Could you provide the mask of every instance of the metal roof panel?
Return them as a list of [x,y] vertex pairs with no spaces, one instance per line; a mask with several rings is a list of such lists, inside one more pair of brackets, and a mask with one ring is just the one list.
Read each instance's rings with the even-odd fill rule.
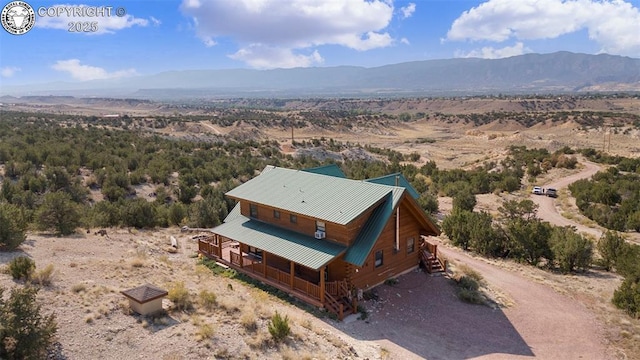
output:
[[315,270],[319,269],[344,252],[346,246],[325,240],[318,240],[313,237],[248,218],[241,215],[213,229],[215,233],[228,238],[263,250]]
[[265,205],[337,224],[346,225],[377,203],[392,191],[395,187],[317,174],[299,170],[293,170],[275,167],[265,172],[228,192],[227,195],[234,198]]

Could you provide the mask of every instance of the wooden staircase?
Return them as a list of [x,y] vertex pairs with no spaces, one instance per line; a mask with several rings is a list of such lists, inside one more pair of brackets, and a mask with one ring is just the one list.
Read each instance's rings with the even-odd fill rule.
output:
[[447,262],[448,261],[438,258],[437,253],[437,245],[429,243],[425,241],[421,248],[421,252],[420,257],[422,263],[428,273],[437,273],[446,272]]
[[445,271],[443,264],[437,259],[437,257],[426,250],[423,250],[421,254],[421,260],[423,265],[428,273],[436,273]]
[[324,304],[325,308],[336,315],[341,322],[344,318],[344,314],[357,313],[357,303],[355,297],[350,300],[350,292],[346,281],[335,281],[337,282],[328,283],[325,289]]

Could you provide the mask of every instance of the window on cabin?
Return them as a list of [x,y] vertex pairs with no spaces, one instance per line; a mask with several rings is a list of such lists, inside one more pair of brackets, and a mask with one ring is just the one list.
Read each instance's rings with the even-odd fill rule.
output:
[[407,239],[407,254],[413,253],[415,250],[415,239],[412,237]]
[[258,218],[258,210],[257,205],[253,204],[250,204],[250,217],[257,218]]
[[262,258],[262,254],[263,254],[262,250],[252,246],[249,246],[248,249],[248,253],[260,258]]
[[273,217],[276,219],[280,219],[280,212],[277,210],[273,210]]
[[297,216],[293,214],[291,214],[290,217],[290,222],[294,224],[297,224]]
[[375,261],[374,265],[376,268],[382,266],[383,264],[383,250],[377,250],[375,254]]
[[321,221],[316,221],[316,231],[321,231],[326,232],[326,230],[325,223]]

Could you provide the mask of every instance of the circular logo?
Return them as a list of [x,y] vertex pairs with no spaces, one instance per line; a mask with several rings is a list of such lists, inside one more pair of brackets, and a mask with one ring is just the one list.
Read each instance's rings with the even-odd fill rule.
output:
[[23,1],[13,1],[4,6],[1,13],[0,21],[4,29],[8,32],[15,35],[21,35],[26,33],[31,30],[35,23],[35,13],[32,7],[27,3]]

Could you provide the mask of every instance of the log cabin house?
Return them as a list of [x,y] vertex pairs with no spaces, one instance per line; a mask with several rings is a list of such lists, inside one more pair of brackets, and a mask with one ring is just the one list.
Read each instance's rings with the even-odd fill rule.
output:
[[356,300],[364,291],[418,267],[421,261],[429,272],[441,270],[447,265],[437,257],[437,248],[426,241],[427,237],[439,234],[439,230],[416,202],[418,195],[401,173],[363,181],[347,179],[337,166],[331,165],[312,169],[297,170],[268,166],[256,177],[226,193],[227,196],[239,202],[223,223],[212,230],[213,236],[199,239],[199,252],[219,263],[287,292],[305,302],[332,311],[341,321],[345,313],[356,312]]

